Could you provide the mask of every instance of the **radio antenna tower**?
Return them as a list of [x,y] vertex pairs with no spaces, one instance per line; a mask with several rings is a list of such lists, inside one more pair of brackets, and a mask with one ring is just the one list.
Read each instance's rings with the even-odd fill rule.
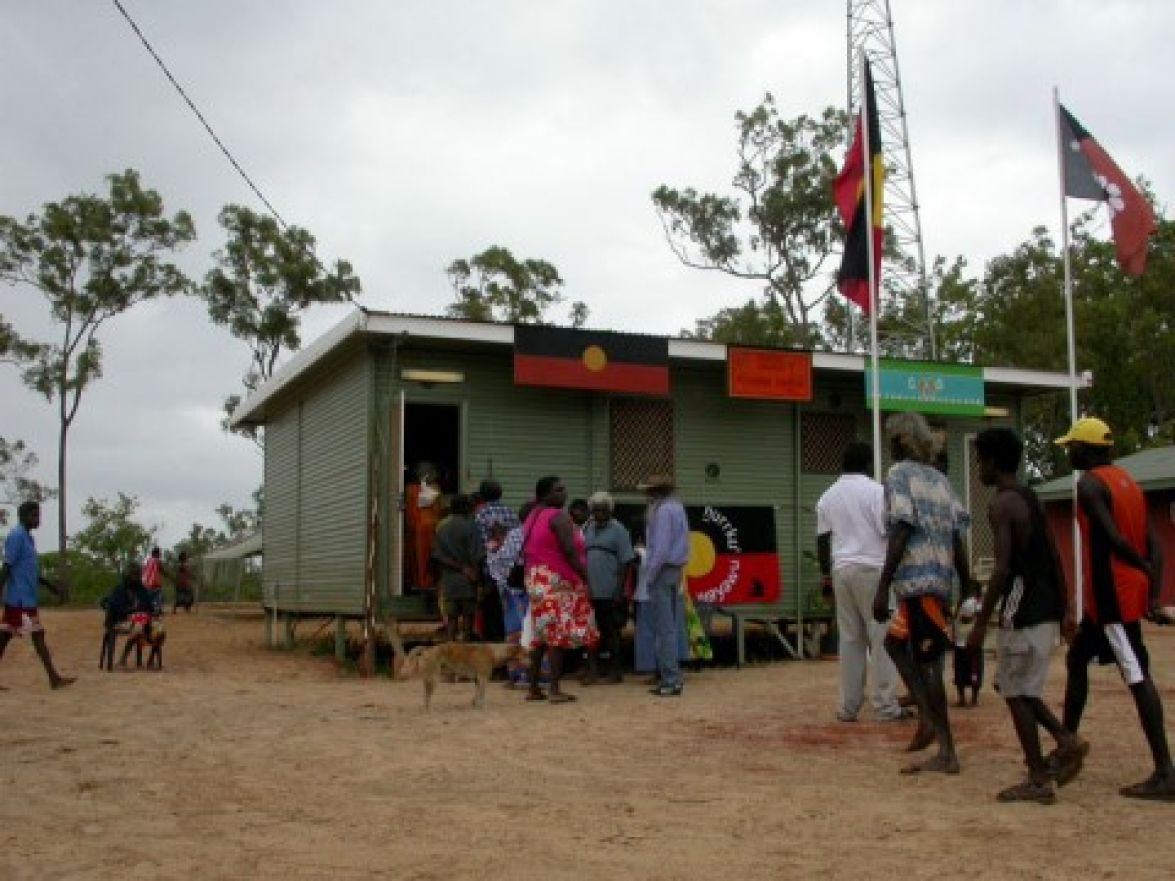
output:
[[[848,105],[851,115],[860,112],[860,52],[870,59],[882,138],[882,151],[886,169],[884,196],[884,218],[909,265],[891,262],[886,266],[884,277],[897,306],[917,303],[921,313],[919,325],[910,327],[913,339],[897,341],[900,348],[913,353],[904,343],[922,342],[917,348],[922,357],[933,360],[937,357],[932,306],[926,274],[923,244],[905,109],[903,100],[896,45],[889,0],[847,0],[847,59]],[[886,311],[882,301],[880,316]]]

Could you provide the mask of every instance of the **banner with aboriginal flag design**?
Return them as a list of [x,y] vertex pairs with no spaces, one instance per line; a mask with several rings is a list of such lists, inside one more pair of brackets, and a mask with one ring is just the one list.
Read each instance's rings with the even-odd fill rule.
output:
[[[775,512],[772,506],[741,506],[715,504],[702,506],[686,505],[690,531],[690,557],[686,569],[688,589],[695,602],[724,605],[780,602],[782,583],[776,537]],[[618,504],[613,513],[631,532],[635,540],[644,534],[644,505]]]
[[668,339],[661,337],[532,325],[516,325],[514,331],[514,380],[517,385],[571,388],[584,390],[633,394],[668,395],[669,389]]

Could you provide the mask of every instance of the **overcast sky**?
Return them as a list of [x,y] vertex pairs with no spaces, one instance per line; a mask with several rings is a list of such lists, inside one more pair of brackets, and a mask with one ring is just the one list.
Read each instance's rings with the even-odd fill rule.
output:
[[[323,260],[352,260],[369,309],[440,313],[452,297],[443,268],[494,243],[557,265],[570,298],[588,302],[592,326],[668,334],[757,293],[755,286],[681,267],[667,250],[648,194],[661,183],[726,192],[734,167],[734,114],[772,91],[785,118],[843,103],[845,94],[845,3],[834,0],[499,0],[493,3],[451,0],[202,0],[124,0],[124,4],[220,135],[286,219],[315,233]],[[892,0],[927,255],[966,255],[974,268],[1025,239],[1034,225],[1059,226],[1051,88],[1129,174],[1148,176],[1165,206],[1175,192],[1175,66],[1171,52],[1175,7],[1169,0],[978,0]],[[112,6],[103,0],[0,0],[0,88],[5,123],[0,145],[0,213],[20,216],[71,193],[103,191],[105,174],[130,167],[163,195],[168,209],[192,212],[200,239],[182,257],[185,270],[201,278],[221,240],[216,214],[226,202],[259,206]],[[84,397],[70,443],[71,527],[85,498],[131,492],[142,501],[142,519],[170,545],[195,521],[214,523],[217,503],[245,506],[261,478],[261,457],[252,445],[219,431],[221,400],[237,389],[248,362],[245,346],[209,323],[199,302],[174,300],[138,307],[104,329],[105,375]],[[40,478],[55,482],[56,411],[0,368],[0,436],[27,440],[41,457]],[[30,336],[51,338],[39,293],[0,288],[0,313]],[[307,316],[304,339],[308,343],[345,313],[327,308]],[[56,512],[47,508],[39,545],[56,547]]]

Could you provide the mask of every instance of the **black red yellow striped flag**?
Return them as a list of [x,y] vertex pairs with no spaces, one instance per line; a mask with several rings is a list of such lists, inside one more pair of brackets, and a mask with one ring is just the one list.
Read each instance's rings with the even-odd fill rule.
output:
[[514,336],[514,381],[519,385],[571,388],[595,391],[657,395],[668,395],[669,391],[668,339],[661,337],[532,325],[516,325]]
[[[885,172],[881,148],[881,136],[870,66],[865,61],[862,94],[863,114],[858,116],[853,141],[843,167],[834,183],[834,197],[846,231],[842,260],[837,276],[837,290],[867,313],[871,312],[874,298],[870,295],[869,280],[868,236],[872,235],[873,276],[874,284],[879,287],[883,234],[883,193]],[[865,179],[865,140],[862,128],[862,117],[867,121],[869,161],[872,177],[870,197],[873,217],[866,218]]]

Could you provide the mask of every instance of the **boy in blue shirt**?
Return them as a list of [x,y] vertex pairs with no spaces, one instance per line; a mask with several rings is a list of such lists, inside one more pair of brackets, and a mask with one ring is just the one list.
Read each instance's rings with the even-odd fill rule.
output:
[[0,621],[0,659],[13,637],[29,633],[35,649],[43,664],[53,689],[63,688],[73,683],[75,678],[61,676],[56,670],[45,641],[44,629],[39,619],[37,589],[41,583],[64,600],[64,594],[58,586],[41,577],[38,556],[31,532],[40,526],[40,505],[35,502],[25,502],[18,509],[19,524],[7,536],[4,547],[4,564],[0,571],[0,590],[4,595],[3,617]]

